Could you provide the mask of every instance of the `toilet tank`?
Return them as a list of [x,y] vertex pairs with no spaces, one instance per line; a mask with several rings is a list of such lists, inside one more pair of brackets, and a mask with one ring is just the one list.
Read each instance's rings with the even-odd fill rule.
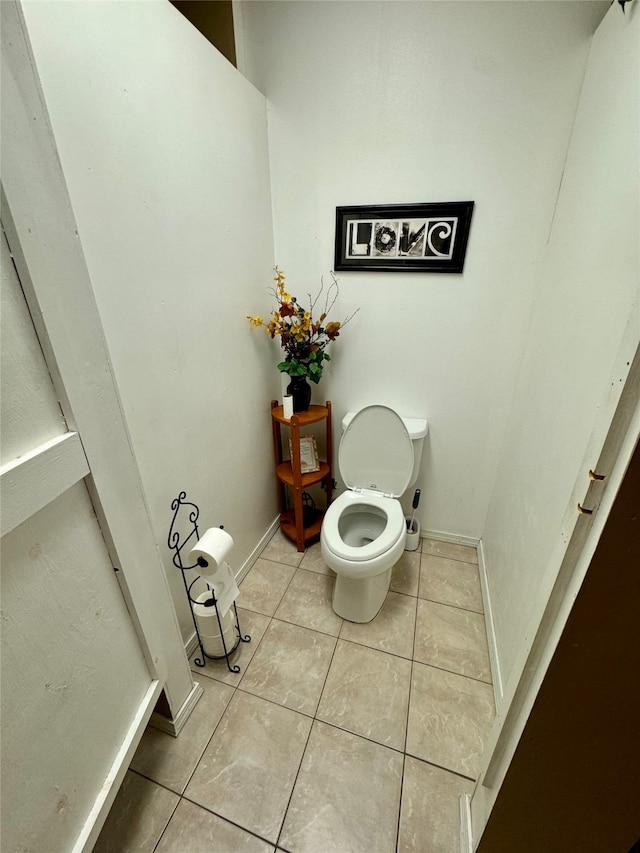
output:
[[[428,423],[426,419],[416,418],[408,418],[401,415],[400,416],[412,441],[414,453],[414,463],[410,482],[407,489],[414,485],[417,479],[420,467],[423,446],[425,437],[428,433]],[[357,412],[349,412],[342,419],[342,431],[343,433]]]

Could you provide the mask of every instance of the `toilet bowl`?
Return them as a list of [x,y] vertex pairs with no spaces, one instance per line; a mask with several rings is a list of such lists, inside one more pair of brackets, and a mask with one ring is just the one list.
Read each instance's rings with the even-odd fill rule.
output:
[[338,615],[352,622],[370,622],[382,607],[389,588],[393,567],[404,551],[406,528],[404,511],[398,499],[417,478],[424,437],[427,433],[427,420],[402,418],[387,406],[375,405],[345,416],[337,466],[348,489],[328,507],[321,529],[321,549],[324,561],[336,574],[332,605]]

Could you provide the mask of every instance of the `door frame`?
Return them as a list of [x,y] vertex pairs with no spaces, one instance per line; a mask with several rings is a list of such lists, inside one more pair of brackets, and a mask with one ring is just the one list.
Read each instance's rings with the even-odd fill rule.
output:
[[0,4],[2,19],[2,160],[1,213],[3,226],[26,299],[69,430],[79,434],[90,472],[85,479],[125,601],[154,681],[98,799],[76,844],[75,850],[91,849],[154,707],[157,696],[164,689],[171,716],[163,727],[177,735],[203,690],[194,683],[150,519],[147,503],[122,407],[98,310],[20,2],[5,0]]
[[[557,576],[539,625],[514,676],[507,686],[483,755],[482,767],[472,795],[461,797],[461,852],[470,853],[478,847],[510,765],[572,609],[588,570],[640,437],[640,330],[637,304],[631,312],[600,409],[600,415],[593,429],[562,525],[562,533],[553,558],[559,565]],[[595,472],[605,479],[593,479],[590,472]]]
[[640,442],[635,449],[572,608],[479,843],[477,851],[507,850],[556,852],[570,850],[627,850],[637,839],[640,828],[637,806],[640,796],[637,732],[638,672],[640,665],[640,646],[637,640],[637,615],[640,603],[638,571],[640,564],[640,531],[638,521],[638,497],[640,493]]

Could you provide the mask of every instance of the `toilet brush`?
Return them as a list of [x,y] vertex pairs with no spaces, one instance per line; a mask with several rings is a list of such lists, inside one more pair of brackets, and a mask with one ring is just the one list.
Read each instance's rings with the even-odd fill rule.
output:
[[410,534],[413,530],[414,520],[416,511],[419,504],[421,491],[420,489],[416,489],[412,503],[413,511],[410,520],[408,524],[408,530]]

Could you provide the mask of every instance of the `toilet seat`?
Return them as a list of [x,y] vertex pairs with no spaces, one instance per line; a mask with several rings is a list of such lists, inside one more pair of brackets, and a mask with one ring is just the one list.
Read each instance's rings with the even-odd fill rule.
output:
[[349,489],[373,491],[388,497],[400,497],[406,490],[411,480],[414,458],[413,442],[402,419],[394,410],[382,405],[370,405],[358,411],[350,421],[341,438],[338,457],[338,465],[342,478]]
[[[370,493],[364,494],[349,490],[340,495],[328,508],[323,521],[323,537],[325,545],[335,555],[341,559],[351,562],[361,562],[370,561],[391,549],[396,543],[399,537],[404,537],[406,529],[404,515],[400,502],[394,498]],[[386,518],[385,527],[375,539],[363,546],[351,546],[344,542],[339,529],[339,523],[346,512],[360,506],[365,509],[369,508],[381,510]]]

